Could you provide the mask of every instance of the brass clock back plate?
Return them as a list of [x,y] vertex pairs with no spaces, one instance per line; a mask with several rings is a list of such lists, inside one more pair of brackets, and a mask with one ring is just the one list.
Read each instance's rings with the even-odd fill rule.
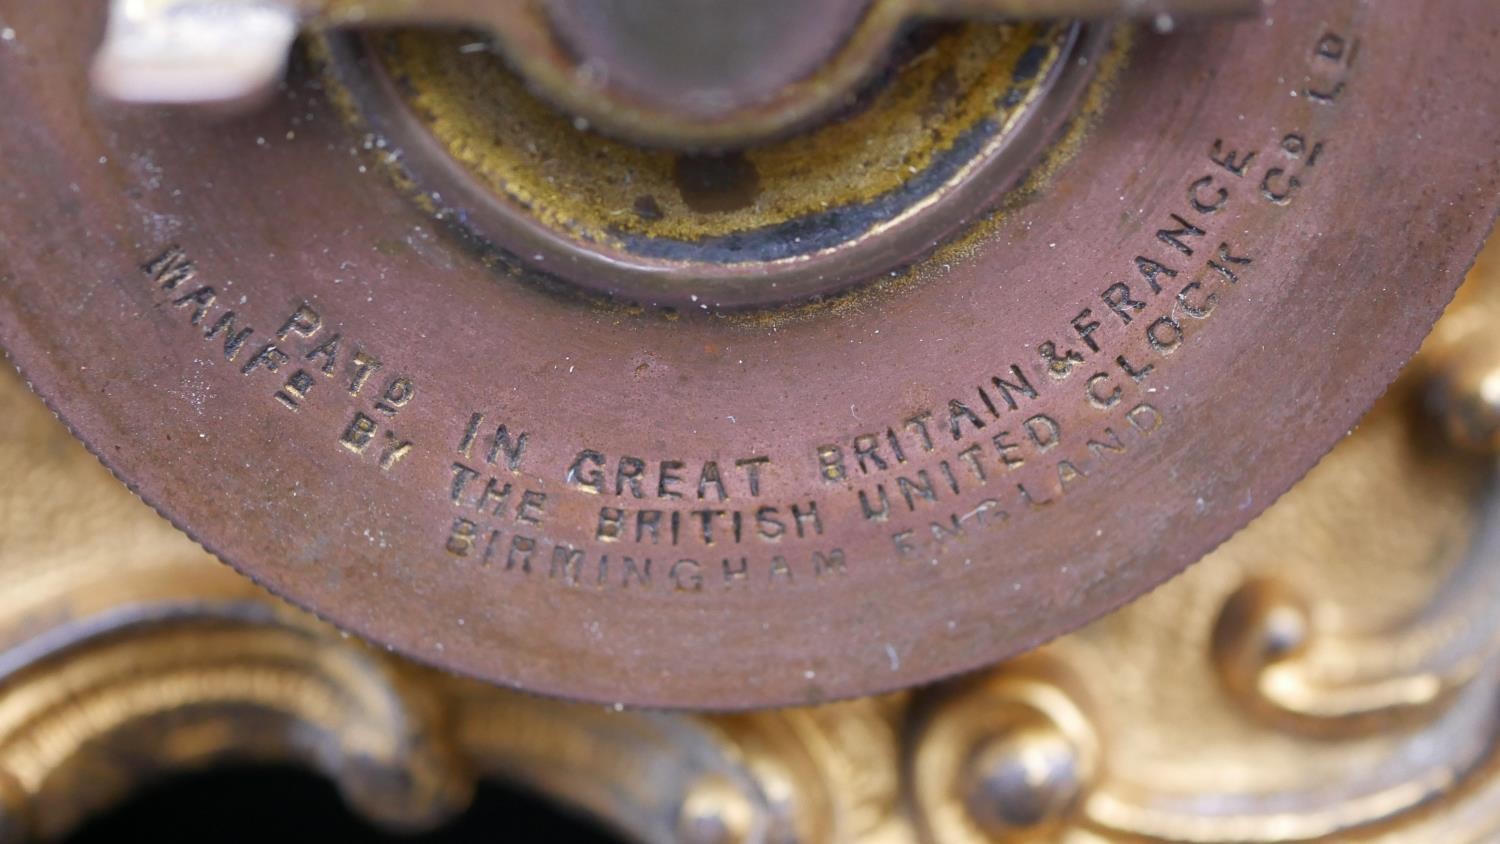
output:
[[[5,2],[0,64],[4,190],[0,194],[0,342],[36,390],[119,477],[212,552],[276,592],[350,630],[429,663],[528,690],[612,703],[710,708],[809,703],[903,687],[991,663],[1067,631],[1136,597],[1211,550],[1279,496],[1352,426],[1410,357],[1461,279],[1500,202],[1499,36],[1489,0],[1276,3],[1252,19],[1183,21],[1170,30],[1036,25],[1001,79],[974,69],[970,85],[995,84],[996,97],[962,106],[963,43],[981,24],[918,37],[895,77],[876,81],[823,132],[895,103],[928,61],[952,62],[921,84],[932,110],[913,110],[909,170],[838,170],[860,156],[824,156],[803,134],[729,154],[634,153],[561,117],[542,157],[462,116],[497,71],[499,58],[458,38],[446,54],[390,36],[327,38],[262,110],[224,121],[176,110],[99,106],[86,74],[103,4]],[[539,188],[578,176],[544,168],[596,166],[600,205]],[[810,210],[795,203],[818,189],[835,198]]]

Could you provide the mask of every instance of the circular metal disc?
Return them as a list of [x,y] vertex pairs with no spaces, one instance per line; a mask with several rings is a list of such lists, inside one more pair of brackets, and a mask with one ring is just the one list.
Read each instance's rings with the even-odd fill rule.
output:
[[0,341],[33,384],[121,478],[214,552],[277,592],[352,630],[430,663],[533,690],[601,701],[703,707],[804,703],[901,687],[998,660],[1094,618],[1180,571],[1262,510],[1354,424],[1415,348],[1462,276],[1496,210],[1500,115],[1485,98],[1500,87],[1500,42],[1488,0],[1277,3],[1263,20],[1185,25],[1166,35],[1141,34],[1114,92],[1072,158],[1031,183],[1006,210],[904,273],[827,304],[758,315],[671,314],[591,303],[493,270],[368,166],[370,156],[314,83],[295,85],[269,110],[228,123],[175,112],[101,110],[89,103],[85,70],[100,4],[9,4],[4,19],[17,37],[0,44],[0,147],[6,158],[0,209]]

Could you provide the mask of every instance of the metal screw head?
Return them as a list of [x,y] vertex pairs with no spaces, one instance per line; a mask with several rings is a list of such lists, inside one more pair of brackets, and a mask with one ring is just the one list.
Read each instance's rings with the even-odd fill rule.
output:
[[679,839],[686,844],[739,844],[749,841],[755,824],[755,810],[741,789],[725,777],[718,775],[707,775],[689,788],[680,807],[678,825]]

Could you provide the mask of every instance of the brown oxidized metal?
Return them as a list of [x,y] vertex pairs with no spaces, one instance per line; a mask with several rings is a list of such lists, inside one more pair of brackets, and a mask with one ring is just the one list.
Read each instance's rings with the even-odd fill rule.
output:
[[885,83],[870,89],[857,110],[794,137],[723,155],[693,155],[617,141],[576,128],[574,118],[537,100],[501,57],[480,49],[471,35],[414,30],[379,37],[331,36],[320,42],[332,96],[347,107],[360,135],[377,139],[379,167],[416,201],[495,253],[495,261],[541,268],[573,284],[645,305],[705,310],[789,303],[840,290],[900,267],[993,208],[1055,141],[1070,118],[1092,112],[1121,63],[1108,26],[1053,22],[1000,26],[981,24],[937,28],[912,35],[892,59]]
[[253,3],[225,3],[218,0],[111,0],[111,25],[95,66],[94,82],[103,94],[128,102],[232,102],[258,96],[278,80],[299,22],[318,28],[406,25],[465,26],[498,45],[536,91],[591,124],[632,139],[682,149],[739,147],[789,133],[854,101],[858,86],[877,73],[903,30],[920,21],[985,17],[993,19],[1150,18],[1169,28],[1179,15],[1253,14],[1258,0],[820,0],[816,4],[792,0],[652,0],[263,0]]
[[0,206],[0,341],[33,384],[119,476],[214,552],[276,591],[354,631],[434,664],[537,691],[610,702],[716,708],[806,702],[895,688],[975,667],[1027,648],[1122,604],[1196,560],[1265,507],[1352,426],[1412,352],[1459,280],[1496,210],[1500,117],[1471,100],[1500,85],[1489,2],[1279,2],[1264,20],[1184,25],[1168,35],[1141,34],[1109,100],[1075,148],[966,236],[892,277],[821,304],[746,315],[626,308],[574,296],[525,263],[486,265],[488,254],[415,205],[374,166],[388,151],[349,132],[315,79],[302,78],[269,110],[226,124],[174,112],[100,111],[89,103],[85,71],[99,6],[3,0],[0,16],[17,37],[0,45],[0,146],[8,160]]
[[[461,0],[376,6],[389,17],[444,18],[486,28],[538,89],[565,108],[625,137],[680,148],[728,148],[785,134],[849,103],[857,85],[875,73],[904,27],[914,19],[967,17],[1050,18],[1133,16],[1246,13],[1254,11],[1254,0],[825,0],[761,0],[753,4],[732,0],[551,0],[528,3]],[[365,0],[328,0],[322,14],[337,21],[352,8],[367,13]]]

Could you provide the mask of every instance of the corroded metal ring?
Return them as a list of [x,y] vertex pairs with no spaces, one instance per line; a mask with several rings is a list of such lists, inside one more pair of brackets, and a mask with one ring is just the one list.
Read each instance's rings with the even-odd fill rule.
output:
[[1042,162],[1070,119],[1081,129],[1119,63],[1108,26],[1066,23],[954,25],[912,37],[884,79],[841,119],[790,139],[731,154],[694,155],[621,143],[577,127],[576,120],[537,101],[503,61],[470,36],[416,31],[370,38],[355,34],[332,35],[322,43],[330,83],[356,127],[388,148],[381,166],[414,201],[462,231],[477,247],[581,287],[645,305],[710,310],[778,305],[832,293],[908,265],[988,211]]
[[1037,174],[990,217],[906,270],[821,304],[742,314],[641,309],[575,295],[536,265],[487,251],[415,206],[376,169],[394,150],[350,133],[317,76],[304,73],[267,112],[218,125],[169,112],[103,112],[89,106],[77,7],[31,3],[6,12],[18,38],[0,48],[0,145],[12,162],[0,206],[0,341],[33,384],[119,476],[213,551],[276,591],[359,633],[437,665],[537,691],[610,702],[722,708],[805,702],[890,689],[972,668],[1022,650],[1124,603],[1201,556],[1270,503],[1352,426],[1412,352],[1454,289],[1496,211],[1500,119],[1466,94],[1500,85],[1485,0],[1433,6],[1388,1],[1280,3],[1261,21],[1195,24],[1140,38],[1106,105],[1060,166]]

